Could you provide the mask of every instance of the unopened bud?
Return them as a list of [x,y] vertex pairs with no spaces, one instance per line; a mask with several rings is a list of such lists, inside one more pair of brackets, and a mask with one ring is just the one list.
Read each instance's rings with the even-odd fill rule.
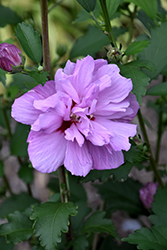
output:
[[24,59],[24,58],[20,50],[14,45],[12,45],[7,43],[3,43],[1,44],[0,45],[0,68],[8,72],[15,73],[19,72],[23,69]]
[[140,192],[140,198],[142,202],[147,209],[150,209],[151,208],[151,204],[154,200],[153,197],[156,192],[156,191],[158,187],[158,183],[156,183],[148,182],[145,186],[141,188],[139,192]]
[[108,56],[109,61],[114,62],[119,62],[122,58],[122,53],[120,49],[115,48],[111,48],[107,53],[107,58]]

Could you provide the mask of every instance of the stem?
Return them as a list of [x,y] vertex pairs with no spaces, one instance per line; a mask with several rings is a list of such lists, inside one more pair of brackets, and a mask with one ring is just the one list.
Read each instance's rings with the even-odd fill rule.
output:
[[156,152],[155,161],[157,166],[158,166],[159,156],[160,148],[161,140],[163,132],[162,125],[162,118],[163,112],[161,111],[159,113],[158,130],[158,133],[157,131],[158,135],[156,148]]
[[66,174],[64,166],[60,166],[58,169],[59,179],[59,185],[61,197],[61,201],[64,203],[69,201],[69,195],[67,181]]
[[106,0],[100,0],[100,2],[103,13],[106,27],[106,31],[108,32],[108,36],[111,43],[112,43],[115,48],[117,48],[117,46],[113,33],[112,27],[111,25],[109,16],[106,4]]
[[147,145],[150,156],[150,161],[152,165],[153,170],[156,178],[159,184],[162,188],[165,188],[160,175],[157,168],[157,165],[153,157],[151,148],[149,140],[147,134],[144,122],[140,109],[139,108],[138,114],[137,114],[139,122],[143,136],[145,141]]
[[47,71],[49,71],[49,75],[48,80],[52,79],[51,78],[50,62],[49,45],[48,27],[48,13],[47,4],[47,0],[41,0],[41,13],[42,29],[42,41],[43,53],[44,69]]
[[9,121],[7,115],[6,109],[4,108],[2,108],[2,110],[4,118],[8,132],[9,137],[11,138],[12,136],[12,134]]
[[48,9],[48,13],[54,8],[62,2],[64,0],[60,0],[53,5],[53,6]]

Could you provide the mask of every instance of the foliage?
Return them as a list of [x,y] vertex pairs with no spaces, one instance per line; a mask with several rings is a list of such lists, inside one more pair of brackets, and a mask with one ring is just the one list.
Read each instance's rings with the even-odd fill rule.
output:
[[[162,157],[161,143],[165,142],[165,133],[167,125],[167,17],[167,4],[165,0],[76,0],[64,1],[44,0],[40,2],[35,0],[26,1],[0,1],[0,21],[1,33],[0,44],[5,43],[15,44],[23,54],[22,61],[24,66],[18,74],[10,74],[0,68],[0,219],[0,250],[13,250],[18,243],[27,241],[32,250],[72,250],[85,250],[92,249],[101,250],[108,249],[133,250],[137,249],[146,250],[167,250],[167,223],[166,210],[167,204],[166,181],[167,175],[165,157]],[[32,167],[27,151],[27,138],[31,126],[15,122],[11,117],[11,107],[16,99],[29,91],[34,94],[33,88],[41,84],[41,89],[48,80],[53,80],[55,73],[59,68],[63,68],[69,59],[73,62],[88,55],[96,59],[105,59],[110,64],[117,64],[121,75],[132,80],[133,87],[132,92],[135,96],[141,108],[137,116],[139,121],[137,130],[139,134],[129,140],[131,146],[128,151],[123,150],[124,162],[120,167],[106,170],[93,169],[84,177],[72,175],[66,170],[62,173],[63,166],[53,173],[41,175]],[[159,186],[153,198],[150,209],[146,209],[140,199],[139,193],[143,183],[148,182],[147,175],[154,182],[158,182]],[[140,229],[133,232],[123,231],[123,224],[125,218],[142,219],[143,215],[150,224],[149,229],[142,225]],[[49,38],[48,44],[46,34],[42,37],[43,24],[47,26],[40,8],[40,3],[46,3],[45,13],[48,18]],[[130,117],[134,102],[130,104],[125,99],[120,113],[127,112]],[[46,44],[49,45],[51,60],[51,65],[46,72]],[[150,123],[147,118],[147,98],[150,112],[157,111]],[[112,62],[107,56],[110,51],[119,52]],[[91,94],[96,95],[99,90],[101,78],[96,81],[98,86]],[[42,185],[47,194],[47,198],[39,194]],[[114,219],[117,213],[124,217],[123,222]],[[65,81],[64,88],[68,91],[68,81]],[[91,102],[92,109],[96,109],[96,103]],[[90,70],[83,74],[86,80]],[[38,92],[40,101],[45,98]],[[29,102],[36,106],[33,97]],[[43,179],[44,175],[48,181],[47,186]],[[152,133],[156,134],[156,138],[153,142]],[[0,63],[4,60],[0,52]],[[48,148],[49,155],[49,146],[43,143],[43,147]],[[63,112],[60,102],[60,108],[57,112]],[[112,149],[107,145],[105,149],[109,151]],[[83,99],[83,109],[87,99]],[[115,107],[119,109],[118,103],[114,103]],[[116,121],[121,122],[120,118],[115,117]],[[68,62],[71,70],[74,66]],[[73,135],[73,140],[76,141],[77,136]],[[146,111],[143,117],[143,106]],[[148,134],[148,126],[152,129]],[[50,102],[49,96],[45,101]],[[135,117],[134,123],[138,122]],[[45,46],[41,46],[44,41]],[[144,174],[144,179],[140,176]]]

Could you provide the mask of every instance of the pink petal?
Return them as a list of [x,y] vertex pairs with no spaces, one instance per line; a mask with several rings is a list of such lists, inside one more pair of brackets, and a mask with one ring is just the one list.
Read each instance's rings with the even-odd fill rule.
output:
[[49,134],[46,134],[42,131],[38,132],[30,131],[30,133],[27,141],[29,142],[28,151],[30,160],[32,163],[33,167],[37,170],[42,173],[50,173],[57,170],[58,167],[62,165],[64,160],[66,148],[66,141],[64,138],[64,134],[60,132],[53,133]]
[[117,152],[113,150],[112,152],[109,152],[105,146],[99,147],[101,146],[94,146],[93,144],[89,143],[88,144],[89,151],[92,157],[93,161],[93,169],[102,170],[109,169],[113,169],[118,167],[124,163],[124,159],[122,151],[117,151]]
[[88,174],[92,167],[92,158],[88,151],[88,149],[85,143],[80,147],[77,142],[73,141],[75,142],[68,141],[67,144],[67,149],[64,164],[67,170],[71,172],[73,174],[79,176],[85,176]]
[[75,124],[74,123],[66,130],[65,131],[65,137],[66,139],[72,141],[73,143],[75,138],[78,143],[81,148],[84,142],[84,138],[80,132],[78,130]]
[[136,125],[132,124],[123,123],[119,122],[114,122],[110,120],[98,118],[97,116],[96,121],[99,123],[107,129],[113,134],[113,136],[110,141],[110,145],[112,146],[113,150],[118,151],[124,150],[128,151],[129,150],[131,145],[129,142],[129,137],[131,136],[133,137],[136,133]]
[[34,131],[45,130],[45,133],[51,133],[57,130],[61,125],[63,121],[63,118],[61,116],[57,115],[57,111],[56,113],[53,109],[52,111],[46,113],[40,114],[38,118],[35,122],[31,127],[32,130]]
[[54,81],[48,81],[44,86],[40,85],[37,86],[31,90],[15,100],[14,104],[12,106],[12,112],[11,114],[13,118],[19,122],[26,124],[32,125],[38,117],[41,112],[41,111],[35,109],[33,105],[34,101],[39,100],[41,100],[48,97],[52,93],[53,95],[53,91],[55,94],[55,89],[54,85],[55,85]]

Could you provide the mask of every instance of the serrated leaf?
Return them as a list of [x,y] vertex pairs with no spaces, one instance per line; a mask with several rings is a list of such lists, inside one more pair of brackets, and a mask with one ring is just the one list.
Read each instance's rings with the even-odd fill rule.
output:
[[42,84],[46,83],[47,80],[48,82],[48,78],[47,77],[49,76],[49,72],[47,71],[40,72],[38,71],[32,71],[30,72],[29,73],[29,74],[37,83]]
[[162,82],[164,83],[161,83],[152,87],[149,89],[147,91],[146,95],[161,96],[167,95],[167,82]]
[[9,213],[13,213],[14,211],[18,211],[22,212],[28,207],[33,204],[39,203],[37,202],[39,201],[25,193],[22,193],[18,195],[14,195],[8,198],[1,204],[0,209],[0,218],[2,218],[7,217]]
[[7,243],[5,237],[0,237],[0,244],[1,250],[13,250],[14,248],[14,244],[10,243]]
[[150,42],[151,41],[144,40],[142,41],[137,41],[133,42],[127,49],[126,48],[125,55],[132,55],[136,54],[140,52],[145,48],[147,47]]
[[78,182],[78,177],[77,177],[73,175],[69,174],[69,178],[70,194],[70,200],[73,202],[77,202],[81,200],[83,201],[87,201],[87,196],[85,190],[82,185],[82,184]]
[[139,162],[141,162],[145,160],[146,159],[144,155],[143,154],[142,150],[139,149],[137,145],[136,145],[134,141],[130,140],[131,144],[130,150],[126,151],[123,151],[125,163],[127,161],[134,164],[134,163]]
[[18,24],[15,30],[15,35],[23,49],[29,58],[36,63],[40,63],[40,62],[42,58],[42,46],[41,42],[40,35],[36,30],[35,32],[33,28],[29,23],[27,26],[27,24],[23,22]]
[[133,88],[132,92],[136,95],[137,100],[141,106],[142,100],[142,95],[143,97],[146,93],[146,86],[150,86],[149,85],[150,78],[143,73],[139,68],[147,68],[153,70],[155,70],[155,68],[153,64],[151,62],[147,61],[133,61],[124,65],[119,65],[120,69],[120,73],[127,78],[131,78],[133,84]]
[[126,162],[124,164],[117,168],[116,169],[112,169],[111,171],[113,175],[114,180],[117,181],[126,180],[128,177],[129,173],[131,170],[133,166],[133,163],[127,162]]
[[20,17],[12,10],[9,8],[0,4],[0,27],[3,27],[7,25],[8,24],[16,24],[22,21]]
[[149,0],[145,1],[141,0],[126,0],[126,2],[128,2],[133,3],[141,8],[150,18],[154,19],[156,16],[158,9],[157,0]]
[[129,238],[125,238],[121,241],[126,241],[130,243],[131,244],[136,244],[138,249],[145,250],[151,250],[149,249],[156,250],[166,250],[167,248],[167,227],[159,227],[153,226],[150,230],[146,228],[141,228],[140,230],[136,230],[134,234],[131,234],[127,237]]
[[90,12],[94,10],[96,4],[96,0],[77,0],[80,5],[88,12]]
[[15,211],[13,214],[9,214],[8,217],[8,221],[10,222],[0,225],[0,236],[5,236],[6,234],[7,241],[15,244],[19,243],[19,242],[28,240],[32,235],[33,231],[32,226],[32,221],[26,216],[20,212],[19,211]]
[[167,218],[166,214],[167,202],[167,194],[166,190],[165,190],[160,187],[158,187],[156,194],[154,196],[154,202],[152,204],[152,210],[154,213],[154,215],[151,215],[149,218],[152,223],[157,226],[166,226],[167,228]]
[[84,224],[82,229],[82,233],[87,233],[89,234],[97,232],[98,233],[110,233],[113,237],[118,238],[119,238],[116,232],[115,227],[111,220],[107,219],[104,218],[105,214],[105,212],[100,212],[98,211],[94,213],[89,217],[88,218]]
[[102,198],[106,203],[106,211],[110,213],[114,212],[118,210],[123,210],[129,213],[129,214],[133,214],[137,215],[146,212],[143,206],[139,197],[139,190],[142,186],[141,184],[129,178],[126,181],[122,182],[115,182],[111,179],[107,182],[106,182],[101,185],[99,185],[95,184],[95,186],[98,190],[98,192]]
[[103,182],[108,179],[108,177],[112,174],[112,170],[91,170],[86,177],[81,177],[79,181],[82,183],[91,181],[94,182],[96,180],[100,180],[98,181]]
[[17,125],[14,134],[12,135],[11,142],[11,146],[10,144],[11,150],[11,155],[14,155],[22,157],[26,157],[28,156],[27,151],[27,147],[28,145],[26,141],[27,141],[27,139],[29,131],[29,126],[21,124],[22,123],[17,123]]
[[61,241],[61,233],[63,232],[67,232],[68,230],[68,224],[69,216],[72,215],[74,216],[78,213],[74,204],[70,202],[66,203],[46,202],[46,203],[39,205],[35,206],[33,209],[31,217],[32,220],[35,220],[34,225],[34,232],[37,237],[39,236],[40,242],[41,240],[41,245],[45,246],[47,250],[53,250],[57,249],[57,243]]
[[167,65],[167,59],[166,61],[167,55],[167,42],[166,44],[167,36],[167,31],[166,33],[167,27],[167,22],[165,22],[160,25],[160,26],[155,28],[151,30],[151,39],[147,38],[148,41],[150,41],[150,44],[140,53],[139,54],[139,59],[142,60],[147,60],[151,62],[155,65],[157,70],[155,71],[147,71],[146,73],[151,79],[156,77]]
[[107,0],[106,2],[107,8],[109,15],[109,16],[111,20],[113,16],[118,8],[119,4],[120,4],[121,0],[114,0],[110,1],[112,0]]

